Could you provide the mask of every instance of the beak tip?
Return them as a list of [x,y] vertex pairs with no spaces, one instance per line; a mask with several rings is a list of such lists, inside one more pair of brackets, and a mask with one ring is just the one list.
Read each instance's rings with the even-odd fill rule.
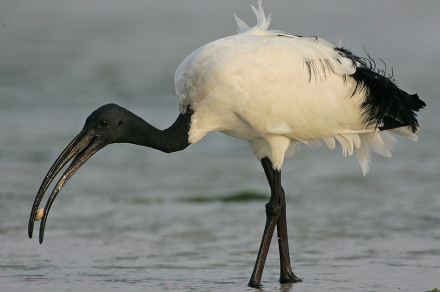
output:
[[[28,227],[28,235],[30,239],[32,238],[33,234],[34,221],[30,221]],[[31,217],[32,219],[32,214]]]

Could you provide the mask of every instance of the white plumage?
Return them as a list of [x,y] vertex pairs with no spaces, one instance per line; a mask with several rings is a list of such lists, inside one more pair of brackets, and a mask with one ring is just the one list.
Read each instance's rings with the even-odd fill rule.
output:
[[[354,74],[359,63],[338,53],[333,45],[320,38],[295,36],[283,32],[268,30],[271,18],[265,16],[260,0],[258,9],[252,7],[257,19],[257,25],[251,28],[243,21],[235,16],[238,27],[238,34],[220,39],[207,44],[193,52],[180,64],[175,73],[175,86],[183,114],[189,107],[194,111],[189,134],[189,143],[195,143],[209,132],[218,131],[248,141],[258,159],[268,157],[272,162],[275,169],[280,169],[286,156],[293,155],[299,142],[309,145],[319,145],[322,140],[331,149],[335,148],[335,139],[340,143],[344,155],[351,155],[356,151],[364,175],[369,171],[370,151],[389,158],[396,140],[386,131],[379,131],[379,125],[365,123],[361,106],[365,99],[366,89],[356,90],[357,82],[349,76]],[[417,136],[406,126],[391,130],[400,135],[416,140]]]

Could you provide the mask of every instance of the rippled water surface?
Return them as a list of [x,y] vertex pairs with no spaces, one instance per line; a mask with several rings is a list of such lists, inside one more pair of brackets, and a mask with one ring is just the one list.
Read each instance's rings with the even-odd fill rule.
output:
[[[235,32],[234,12],[250,23],[255,22],[248,6],[256,1],[84,1],[2,1],[0,8],[0,291],[253,291],[246,286],[251,273],[265,222],[264,209],[268,188],[262,169],[246,143],[220,134],[212,134],[183,152],[170,155],[130,145],[114,145],[101,150],[72,178],[55,201],[47,223],[44,244],[38,245],[38,222],[31,241],[27,236],[27,220],[35,194],[51,163],[80,129],[89,113],[102,104],[114,102],[128,108],[160,128],[168,127],[178,114],[178,103],[174,95],[173,73],[180,61],[195,48],[210,41]],[[341,150],[314,149],[304,146],[295,158],[286,162],[283,169],[283,184],[287,194],[289,240],[294,271],[304,282],[292,285],[280,285],[278,252],[275,239],[263,275],[264,291],[426,291],[440,286],[440,183],[438,74],[440,41],[431,34],[440,25],[437,2],[370,1],[361,3],[348,1],[314,1],[309,4],[265,1],[266,10],[273,13],[273,28],[303,35],[319,35],[334,43],[338,42],[360,54],[366,49],[375,58],[384,60],[389,70],[393,69],[401,87],[409,92],[417,92],[429,105],[419,116],[422,127],[419,142],[399,139],[392,160],[374,156],[371,173],[363,177],[355,157],[342,159]],[[247,193],[246,200],[231,200],[237,192]]]

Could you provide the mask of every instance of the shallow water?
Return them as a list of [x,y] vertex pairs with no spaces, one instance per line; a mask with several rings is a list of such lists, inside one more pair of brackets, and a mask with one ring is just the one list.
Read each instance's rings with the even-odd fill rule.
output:
[[[83,1],[67,2],[39,0],[30,2],[12,1],[0,3],[0,283],[1,291],[101,291],[105,290],[146,291],[253,291],[246,287],[254,263],[265,221],[264,200],[228,201],[222,200],[238,191],[253,191],[267,195],[268,189],[262,169],[246,143],[220,134],[212,134],[183,152],[170,155],[129,145],[115,145],[100,151],[72,178],[55,201],[47,223],[44,244],[38,245],[38,222],[32,240],[27,239],[27,220],[36,191],[54,159],[81,128],[85,119],[92,110],[105,103],[114,102],[125,106],[159,127],[167,127],[178,114],[172,81],[174,69],[189,52],[202,44],[234,32],[233,12],[253,24],[248,1],[238,4],[234,1],[170,1],[165,3],[150,1]],[[294,272],[305,281],[292,285],[280,285],[277,245],[274,240],[263,276],[264,291],[425,291],[440,286],[440,167],[437,69],[440,64],[440,40],[432,37],[433,27],[440,27],[437,2],[370,1],[365,3],[348,2],[274,3],[266,1],[265,8],[273,14],[273,28],[305,35],[318,34],[335,43],[339,42],[361,54],[363,44],[374,57],[379,56],[392,66],[401,87],[410,92],[417,92],[429,105],[420,115],[421,130],[418,143],[399,139],[392,160],[374,156],[370,175],[363,177],[355,157],[342,159],[340,150],[302,148],[296,157],[286,162],[283,169],[283,184],[287,194],[289,236]]]

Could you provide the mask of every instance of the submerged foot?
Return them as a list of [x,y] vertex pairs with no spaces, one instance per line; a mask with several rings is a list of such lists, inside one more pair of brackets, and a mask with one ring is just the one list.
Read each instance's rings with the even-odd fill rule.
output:
[[293,283],[302,282],[302,279],[301,279],[294,274],[293,273],[289,273],[289,274],[281,276],[280,279],[280,283],[282,284],[289,283]]
[[251,279],[248,284],[249,287],[253,288],[257,288],[257,289],[262,287],[261,283],[254,281]]

